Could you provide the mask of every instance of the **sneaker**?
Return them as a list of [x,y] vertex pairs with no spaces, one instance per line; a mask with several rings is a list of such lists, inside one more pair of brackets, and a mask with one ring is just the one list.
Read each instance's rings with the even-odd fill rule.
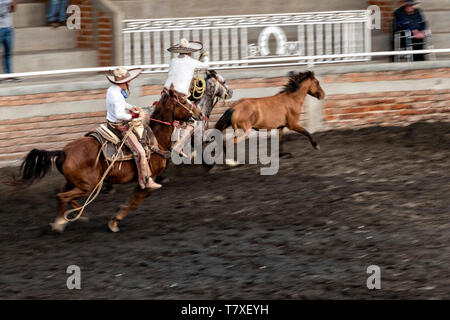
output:
[[54,27],[52,28],[57,28],[59,25],[59,23],[55,21],[49,21],[48,23],[47,21],[47,26]]

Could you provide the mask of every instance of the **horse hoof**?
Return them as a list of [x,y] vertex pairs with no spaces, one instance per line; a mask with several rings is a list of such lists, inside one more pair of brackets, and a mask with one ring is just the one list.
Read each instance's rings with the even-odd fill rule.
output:
[[64,230],[67,225],[67,223],[63,223],[57,222],[56,221],[54,222],[49,224],[53,232],[63,233]]
[[226,165],[231,167],[235,167],[241,164],[237,161],[230,159],[225,159],[225,163]]
[[313,144],[314,149],[319,150],[320,150],[320,148],[319,144],[315,144],[314,146]]
[[111,232],[116,233],[120,231],[120,229],[119,229],[116,221],[112,220],[110,220],[108,224],[108,227]]

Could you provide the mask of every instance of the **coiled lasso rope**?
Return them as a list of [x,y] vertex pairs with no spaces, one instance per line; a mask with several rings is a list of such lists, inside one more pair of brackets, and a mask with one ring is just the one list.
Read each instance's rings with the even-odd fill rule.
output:
[[[120,151],[129,135],[131,134],[135,125],[133,121],[131,121],[130,127],[124,136],[118,150],[114,155],[110,164],[104,173],[102,177],[96,186],[86,200],[83,206],[69,210],[64,213],[64,219],[68,222],[73,222],[77,220],[81,217],[83,213],[85,208],[96,199],[102,189],[103,183],[107,175],[108,175],[114,164],[117,160],[119,156]],[[79,210],[79,212],[73,219],[69,218],[70,214]]]
[[[196,79],[194,82],[194,84],[192,92],[192,96],[194,99],[199,100],[203,95],[206,89],[206,82],[204,78],[198,73],[197,74]],[[201,86],[198,86],[197,82],[199,81],[201,84]]]

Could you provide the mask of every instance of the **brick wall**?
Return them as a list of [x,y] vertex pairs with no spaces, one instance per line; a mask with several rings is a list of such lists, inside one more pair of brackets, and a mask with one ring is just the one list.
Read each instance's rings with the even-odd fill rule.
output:
[[436,90],[432,92],[424,90],[406,92],[400,91],[346,95],[332,95],[328,97],[324,107],[324,122],[327,128],[332,129],[345,129],[370,126],[391,126],[404,125],[423,120],[450,121],[450,90]]
[[78,113],[62,115],[56,115],[41,117],[36,117],[21,119],[6,120],[0,121],[0,167],[11,165],[12,161],[22,159],[31,149],[36,148],[51,150],[57,150],[62,148],[68,143],[82,136],[87,132],[95,129],[98,125],[104,121],[106,112],[93,112],[91,113]]
[[113,60],[114,62],[113,51],[113,38],[112,25],[112,21],[111,17],[109,17],[103,12],[99,12],[97,17],[98,21],[98,38],[99,62],[99,66],[109,66],[114,65]]
[[94,8],[93,5],[92,0],[71,0],[70,4],[79,5],[81,12],[81,30],[79,30],[77,38],[77,45],[81,48],[96,48],[98,51],[98,66],[108,66],[113,65],[113,46],[112,23],[111,17],[99,10]]
[[450,89],[442,90],[435,90],[420,86],[420,80],[436,78],[450,78],[450,68],[443,69],[402,71],[369,72],[365,73],[353,73],[341,75],[328,75],[323,77],[323,83],[343,83],[351,86],[355,83],[367,82],[411,80],[417,80],[417,84],[411,86],[409,91],[396,91],[394,84],[391,91],[373,93],[368,90],[368,92],[355,94],[342,94],[328,95],[323,106],[324,126],[328,129],[342,129],[381,125],[381,126],[394,125],[403,125],[422,120],[450,121]]
[[[407,125],[417,121],[450,121],[450,87],[447,82],[450,77],[450,68],[421,70],[368,72],[338,74],[324,74],[319,77],[327,95],[322,104],[322,109],[319,107],[309,108],[321,112],[322,121],[319,130],[357,128],[378,125]],[[17,165],[17,161],[24,157],[31,149],[36,148],[52,150],[60,149],[69,142],[84,135],[88,131],[93,130],[104,121],[106,113],[103,109],[106,89],[85,90],[6,96],[0,97],[0,112],[9,108],[24,108],[23,113],[33,107],[42,108],[41,104],[55,104],[59,108],[64,103],[93,101],[92,105],[97,107],[96,112],[73,112],[69,114],[51,115],[18,119],[0,120],[0,166]],[[259,96],[265,96],[269,88],[275,93],[286,81],[286,77],[273,77],[269,78],[237,79],[227,81],[231,88],[242,96],[246,96],[246,90],[257,91]],[[142,85],[139,92],[149,106],[157,98],[163,85]],[[210,120],[213,125],[225,110],[225,106],[217,105]],[[304,113],[300,122],[308,128],[308,113]],[[386,87],[380,93],[373,89],[378,84],[382,84]],[[440,84],[438,88],[433,88],[434,85],[423,85],[424,80]],[[350,94],[346,93],[358,86],[361,92]],[[407,86],[397,84],[407,82]],[[134,94],[138,94],[138,87]],[[304,111],[308,110],[305,105]]]

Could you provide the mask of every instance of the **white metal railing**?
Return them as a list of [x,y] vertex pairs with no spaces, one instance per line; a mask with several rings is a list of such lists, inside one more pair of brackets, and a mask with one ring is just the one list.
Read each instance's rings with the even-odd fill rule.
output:
[[[173,44],[178,43],[180,38],[201,41],[210,54],[210,60],[225,67],[233,67],[259,63],[264,64],[264,58],[268,61],[288,61],[292,57],[297,57],[299,64],[304,63],[317,56],[334,56],[325,58],[315,58],[315,63],[329,63],[353,61],[369,61],[371,56],[351,54],[371,52],[371,21],[370,10],[346,11],[250,15],[157,19],[123,20],[124,66],[134,65],[167,64],[174,55],[165,50]],[[275,45],[277,50],[270,51]]]
[[[322,55],[306,57],[297,57],[299,56],[281,58],[257,59],[252,61],[256,64],[251,64],[246,60],[240,60],[221,62],[212,62],[210,68],[219,70],[224,69],[241,69],[265,67],[280,66],[289,66],[304,65],[313,66],[318,59],[338,59],[354,57],[369,57],[392,56],[412,54],[428,54],[432,53],[437,54],[450,54],[450,48],[446,49],[415,50],[413,51],[391,51],[358,53],[352,54],[330,55]],[[95,73],[109,71],[117,67],[115,66],[110,66],[108,67],[85,68],[71,69],[66,69],[42,71],[16,73],[4,74],[0,74],[0,79],[3,79],[13,77],[30,77],[56,75],[67,74],[80,74]],[[137,65],[129,66],[129,68],[142,68],[146,70],[145,73],[150,73],[154,74],[159,73],[166,73],[167,71],[168,64]],[[234,66],[226,66],[231,63],[236,65]],[[239,65],[246,63],[248,65]],[[265,62],[265,64],[260,63]]]

